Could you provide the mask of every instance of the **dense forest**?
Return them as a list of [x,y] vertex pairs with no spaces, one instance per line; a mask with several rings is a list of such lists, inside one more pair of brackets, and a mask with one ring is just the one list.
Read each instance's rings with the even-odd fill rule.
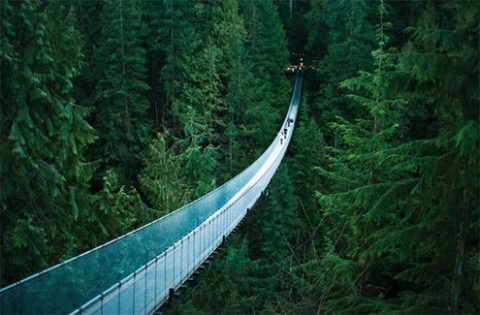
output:
[[163,313],[203,314],[440,313],[480,313],[480,186],[479,1],[311,0],[208,0],[16,1],[0,0],[0,42],[1,286],[8,285],[150,222],[209,192],[240,172],[269,146],[286,111],[294,79],[284,73],[287,66],[304,61],[305,81],[297,126],[288,153],[269,187],[241,227],[215,259]]

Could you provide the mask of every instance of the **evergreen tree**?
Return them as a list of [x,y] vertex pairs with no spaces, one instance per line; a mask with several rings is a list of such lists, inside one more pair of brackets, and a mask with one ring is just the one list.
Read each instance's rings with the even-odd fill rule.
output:
[[174,129],[176,135],[180,134],[182,129],[178,124],[178,118],[173,115],[173,104],[178,95],[187,75],[188,56],[191,56],[197,49],[199,45],[199,39],[195,32],[193,25],[193,6],[194,2],[184,1],[166,0],[152,3],[151,27],[154,38],[154,45],[156,53],[156,62],[160,64],[157,80],[160,84],[160,88],[157,92],[159,95],[156,100],[160,104],[161,108],[155,103],[156,113],[161,119],[163,125]]
[[254,103],[255,94],[254,77],[246,45],[246,38],[247,34],[237,1],[226,1],[222,3],[218,22],[214,26],[214,41],[222,51],[222,59],[219,63],[219,74],[224,86],[224,109],[219,118],[221,127],[218,128],[220,147],[220,157],[219,162],[223,169],[220,174],[223,174],[222,182],[231,178],[242,170],[253,160],[247,156],[253,150],[244,145],[242,138],[249,122],[245,120],[245,114]]
[[192,191],[194,187],[189,186],[182,174],[181,158],[178,154],[178,144],[172,141],[167,133],[159,133],[150,145],[149,153],[144,160],[145,167],[142,174],[139,177],[142,189],[146,194],[149,201],[153,208],[158,209],[164,215],[182,206],[192,199]]
[[181,177],[188,179],[189,186],[194,190],[193,195],[194,199],[198,198],[217,187],[215,173],[215,169],[217,166],[217,148],[210,143],[209,139],[212,139],[212,131],[197,113],[194,109],[190,108],[188,119],[185,123],[183,138],[174,139],[179,145],[181,172]]
[[96,211],[89,221],[91,228],[86,243],[93,247],[100,245],[114,238],[131,231],[159,217],[160,213],[152,211],[145,206],[139,194],[135,188],[131,186],[122,186],[119,182],[119,178],[115,171],[111,170],[107,170],[103,180],[103,189],[97,192],[94,196],[93,200]]
[[94,130],[84,119],[88,112],[85,108],[77,106],[72,96],[72,79],[79,71],[81,64],[81,43],[78,32],[74,29],[75,19],[71,6],[61,2],[13,1],[3,1],[1,7],[2,42],[0,52],[2,62],[1,71],[1,155],[1,198],[2,284],[16,280],[73,255],[83,246],[79,241],[81,221],[91,216],[91,197],[88,183],[93,170],[91,165],[84,158],[85,147],[94,141]]
[[245,26],[249,36],[247,47],[250,53],[250,60],[254,66],[253,70],[259,82],[259,86],[264,87],[257,92],[265,101],[278,107],[284,105],[289,96],[288,93],[290,85],[283,75],[283,70],[289,65],[288,56],[287,43],[276,5],[271,0],[263,1],[240,1],[240,8],[245,20]]
[[144,159],[145,168],[139,178],[142,190],[146,195],[152,207],[164,215],[207,193],[216,187],[215,169],[217,165],[217,151],[215,147],[208,143],[207,139],[211,138],[211,131],[206,124],[200,122],[193,109],[189,115],[189,119],[185,124],[184,135],[180,138],[174,137],[167,133],[158,134],[156,139],[151,143],[149,152]]
[[[467,312],[478,311],[478,302],[473,297],[478,295],[475,275],[479,269],[472,264],[475,250],[467,244],[478,243],[478,225],[466,223],[478,216],[478,209],[470,203],[479,204],[473,192],[478,186],[478,154],[478,131],[478,118],[473,105],[478,99],[469,84],[478,80],[478,61],[474,57],[478,39],[474,34],[473,21],[479,18],[468,5],[442,4],[433,6],[427,5],[423,17],[414,31],[413,44],[408,44],[399,61],[394,50],[386,50],[388,23],[384,22],[385,7],[382,0],[380,7],[380,22],[377,33],[380,48],[374,52],[376,70],[372,73],[363,71],[359,77],[344,81],[343,86],[356,92],[350,97],[369,112],[368,118],[352,123],[345,121],[335,125],[343,136],[344,149],[332,149],[329,170],[323,169],[321,173],[332,181],[332,192],[321,194],[320,200],[330,223],[325,254],[321,261],[325,275],[319,279],[321,286],[330,288],[323,296],[322,311],[390,312],[394,311],[421,313],[461,309]],[[400,131],[405,127],[398,124],[406,110],[419,103],[436,107],[437,135],[431,139],[410,139],[406,143]],[[457,22],[452,30],[439,30],[441,23],[450,24],[449,18],[442,21],[439,17],[452,17]],[[406,72],[410,81],[406,89],[399,90],[398,85]],[[449,82],[457,82],[467,90],[460,95]],[[453,35],[459,42],[453,46]],[[444,72],[446,62],[450,73]],[[399,100],[402,95],[409,103]],[[451,104],[458,104],[452,112]]]
[[152,126],[152,120],[148,115],[149,104],[145,96],[148,86],[146,82],[146,53],[143,47],[143,40],[146,30],[141,20],[141,12],[138,8],[138,3],[128,0],[119,0],[104,3],[102,14],[102,32],[95,55],[95,64],[97,71],[98,82],[96,88],[94,126],[98,131],[100,139],[95,145],[92,155],[96,158],[103,158],[105,167],[115,168],[120,176],[120,182],[125,184],[127,180],[135,180],[141,161],[141,152],[145,149],[150,140],[150,133]]
[[[310,10],[311,2],[309,1],[295,1],[277,1],[276,4],[279,10],[279,15],[281,19],[288,43],[288,50],[291,54],[290,60],[295,63],[298,63],[298,57],[292,53],[294,53],[304,53],[305,43],[306,43],[308,34],[307,29],[308,27],[305,22],[305,14]],[[306,57],[311,58],[311,56],[303,56]]]
[[[317,93],[313,95],[315,99],[312,103],[314,113],[319,123],[324,124],[334,121],[337,115],[350,119],[361,116],[365,114],[346,97],[344,92],[339,85],[343,80],[355,76],[359,70],[370,71],[372,62],[370,53],[374,44],[374,34],[370,19],[372,13],[372,8],[367,1],[341,1],[315,3],[306,18],[309,24],[317,25],[316,19],[321,17],[320,24],[309,33],[309,41],[307,45],[307,54],[318,55],[316,42],[319,36],[327,37],[327,52],[319,62],[318,66],[320,70],[315,76],[323,84]],[[336,134],[331,130],[324,130],[327,143],[335,143],[338,139]],[[327,28],[326,34],[318,33],[325,30]],[[318,45],[322,47],[324,40]]]
[[220,79],[219,73],[217,70],[217,61],[220,57],[221,51],[212,43],[187,59],[187,70],[188,74],[187,79],[183,82],[180,94],[173,103],[173,111],[176,116],[183,125],[191,119],[190,115],[194,113],[201,116],[209,126],[213,128],[224,125],[222,117],[224,114],[225,108],[221,93],[223,90],[223,85]]
[[[83,65],[80,71],[74,79],[73,90],[75,98],[81,106],[92,107],[94,104],[96,95],[94,91],[99,78],[96,74],[98,70],[95,65],[94,54],[98,42],[101,35],[102,23],[100,22],[101,18],[102,9],[104,2],[100,1],[76,0],[72,2],[77,16],[77,29],[80,33],[83,45],[82,50],[83,60]],[[94,161],[97,157],[92,158]]]
[[[248,60],[252,65],[251,70],[256,78],[253,82],[255,97],[245,113],[244,120],[248,129],[244,132],[246,147],[253,150],[247,154],[252,155],[259,155],[275,136],[282,116],[284,105],[288,102],[290,85],[283,73],[288,64],[288,57],[287,44],[276,5],[271,1],[241,1],[239,3],[248,36],[246,46],[248,53]],[[257,136],[262,133],[264,137]]]
[[[477,4],[473,2],[453,2],[449,3],[426,4],[424,13],[417,26],[410,29],[413,33],[413,46],[407,46],[400,65],[401,69],[408,72],[413,82],[405,93],[409,97],[435,107],[435,115],[439,122],[436,137],[407,145],[407,152],[414,156],[411,160],[418,170],[419,183],[415,190],[419,198],[418,202],[426,215],[419,218],[413,228],[421,232],[428,241],[422,243],[414,252],[417,265],[407,269],[401,275],[403,279],[407,279],[424,288],[426,292],[421,299],[416,300],[413,310],[420,309],[430,302],[435,301],[454,312],[478,312],[480,306],[478,302],[478,281],[479,267],[473,260],[478,253],[479,231],[479,197],[478,193],[479,177],[479,96],[477,88],[479,84],[479,70],[478,49],[479,45],[478,30],[479,13]],[[429,254],[431,261],[425,264],[423,260],[425,253]],[[436,274],[444,275],[443,281],[438,281]],[[422,273],[426,276],[418,278],[415,276]]]
[[[261,288],[267,286],[270,278],[260,279],[264,276],[260,273],[266,269],[260,267],[258,261],[251,260],[248,256],[248,241],[246,237],[237,236],[233,236],[229,243],[231,243],[225,253],[208,268],[198,281],[195,286],[187,289],[172,309],[166,310],[166,314],[228,314],[253,313],[258,309],[265,294]],[[212,283],[218,284],[212,287]]]
[[359,106],[369,113],[366,118],[358,119],[353,123],[344,119],[332,125],[342,137],[343,143],[340,149],[331,148],[328,169],[320,168],[321,172],[330,183],[330,193],[320,194],[321,204],[329,223],[327,228],[325,252],[320,262],[324,275],[314,279],[329,289],[322,296],[322,302],[318,307],[323,311],[371,312],[390,311],[394,310],[395,298],[392,304],[384,303],[382,299],[395,284],[393,279],[398,266],[389,254],[375,252],[375,238],[384,226],[390,231],[400,229],[403,221],[402,215],[397,216],[403,209],[405,205],[400,195],[413,188],[415,180],[410,171],[396,164],[400,161],[391,157],[393,150],[392,142],[396,134],[398,125],[396,118],[403,101],[390,98],[387,77],[394,68],[394,61],[385,52],[387,24],[384,20],[385,7],[382,3],[379,8],[380,20],[377,31],[379,49],[373,52],[376,67],[374,72],[361,71],[359,76],[342,82],[342,86],[354,92],[348,96]]
[[324,15],[324,6],[329,5],[324,1],[311,1],[311,6],[309,11],[305,15],[305,21],[308,32],[307,39],[305,45],[305,50],[308,54],[311,60],[311,62],[314,66],[318,66],[319,61],[323,58],[327,51],[327,43],[329,42],[328,31],[328,27],[326,23],[326,18]]

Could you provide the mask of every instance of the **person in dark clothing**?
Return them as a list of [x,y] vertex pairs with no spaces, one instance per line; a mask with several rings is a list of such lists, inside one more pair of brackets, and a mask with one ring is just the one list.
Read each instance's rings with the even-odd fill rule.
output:
[[284,128],[284,129],[285,139],[287,135],[287,128]]

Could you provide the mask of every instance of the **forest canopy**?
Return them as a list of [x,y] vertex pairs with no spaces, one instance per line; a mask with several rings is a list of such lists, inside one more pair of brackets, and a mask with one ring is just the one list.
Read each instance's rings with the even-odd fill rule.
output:
[[366,0],[205,0],[19,1],[1,0],[0,11],[1,42],[0,47],[1,283],[2,287],[40,271],[144,225],[200,197],[239,173],[264,151],[274,137],[288,103],[294,80],[284,72],[289,65],[304,65],[305,82],[298,121],[290,148],[267,191],[223,251],[166,312],[171,314],[372,313],[480,313],[480,187],[479,64],[480,4],[478,0],[426,1]]

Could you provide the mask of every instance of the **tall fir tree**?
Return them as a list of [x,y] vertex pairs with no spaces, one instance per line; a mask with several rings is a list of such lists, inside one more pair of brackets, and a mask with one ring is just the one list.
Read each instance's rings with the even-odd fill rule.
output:
[[384,296],[397,289],[393,278],[399,266],[394,263],[395,258],[384,253],[375,252],[375,239],[384,228],[397,231],[402,229],[403,222],[401,212],[405,204],[400,195],[413,188],[415,180],[409,169],[395,164],[399,162],[391,156],[395,146],[394,139],[398,130],[397,115],[404,102],[390,96],[387,78],[394,69],[394,59],[385,50],[389,25],[384,19],[385,7],[382,0],[379,10],[380,19],[377,30],[378,49],[373,52],[374,60],[374,71],[361,71],[359,76],[343,81],[341,86],[350,90],[349,98],[369,115],[351,122],[343,118],[332,126],[342,137],[342,144],[340,148],[331,148],[328,168],[320,168],[321,174],[329,181],[330,191],[319,194],[321,204],[328,221],[324,254],[320,262],[325,274],[316,280],[329,289],[322,294],[322,301],[318,307],[321,311],[352,311],[373,312],[399,310],[398,302],[394,299],[383,301]]
[[[324,55],[317,65],[320,71],[315,75],[315,79],[320,81],[321,87],[316,93],[312,94],[315,100],[311,102],[315,116],[319,123],[323,125],[335,120],[337,115],[350,119],[364,114],[346,96],[339,83],[348,78],[355,76],[359,70],[371,70],[372,59],[370,54],[374,44],[374,31],[370,20],[373,13],[371,5],[366,1],[357,1],[346,0],[333,2],[315,1],[310,12],[306,16],[307,24],[316,25],[309,34],[309,41],[307,45],[307,53],[314,55],[323,54],[315,50],[326,44]],[[338,137],[333,130],[325,130],[324,135],[327,143],[338,141]],[[319,36],[323,37],[319,44],[315,43]],[[320,17],[321,21],[315,21]],[[319,85],[314,83],[313,87]],[[326,34],[318,33],[322,31]]]
[[72,96],[72,80],[81,67],[81,43],[78,32],[74,28],[75,16],[70,5],[62,2],[12,1],[3,1],[1,6],[2,42],[0,52],[2,63],[1,70],[1,177],[1,234],[2,284],[16,280],[71,256],[83,246],[79,240],[81,221],[91,215],[91,196],[89,192],[89,182],[94,168],[84,158],[85,148],[95,140],[94,130],[84,119],[88,112],[86,108],[77,106]]
[[242,145],[242,138],[248,123],[244,118],[247,111],[253,104],[255,87],[252,67],[246,47],[246,38],[247,34],[242,17],[240,13],[237,0],[224,1],[220,8],[218,21],[214,24],[213,40],[220,49],[222,58],[218,65],[221,81],[225,83],[222,93],[224,100],[224,107],[220,113],[217,131],[219,135],[220,164],[223,168],[221,182],[225,181],[231,178],[252,161],[247,157],[250,150]]
[[188,65],[187,58],[193,54],[197,49],[199,41],[193,26],[193,6],[194,2],[184,1],[165,0],[152,3],[151,22],[150,24],[154,38],[154,48],[156,55],[156,59],[159,64],[159,68],[155,82],[159,82],[159,86],[155,89],[158,94],[154,105],[156,109],[157,120],[160,120],[165,127],[172,128],[176,135],[180,134],[182,129],[178,122],[178,118],[173,115],[173,102],[178,96],[183,83],[186,79],[187,72],[186,67]]
[[[278,124],[283,112],[279,110],[288,102],[290,85],[282,71],[289,65],[288,58],[287,43],[276,5],[271,1],[239,1],[240,11],[244,19],[245,27],[248,34],[246,45],[248,55],[248,62],[252,64],[251,70],[255,78],[253,82],[255,96],[250,107],[245,111],[244,122],[249,125],[248,130],[244,133],[245,137],[246,149],[253,149],[248,154],[252,156],[259,155],[267,146],[276,134]],[[256,137],[262,133],[264,137]]]
[[[479,202],[479,162],[480,155],[479,138],[479,68],[478,49],[479,45],[478,30],[479,11],[476,2],[449,2],[445,3],[426,3],[424,12],[416,26],[410,29],[413,35],[412,45],[407,45],[400,61],[400,69],[408,73],[411,81],[405,94],[410,98],[434,107],[435,117],[438,121],[436,135],[429,139],[412,143],[408,148],[415,157],[411,159],[418,171],[419,184],[416,190],[421,197],[419,201],[425,214],[416,223],[414,228],[422,232],[427,241],[422,243],[414,253],[418,265],[403,272],[402,276],[425,289],[426,293],[423,298],[416,301],[413,310],[420,309],[429,302],[439,303],[452,312],[478,312],[480,306],[477,298],[479,294],[478,275],[480,271],[474,257],[478,257],[479,230],[480,214],[478,206]],[[431,261],[425,264],[422,259],[425,252],[431,257]],[[433,272],[444,275],[443,281],[438,281]],[[415,278],[419,273],[424,273],[425,277]]]
[[181,156],[179,154],[178,143],[175,142],[169,134],[160,132],[150,145],[149,152],[146,156],[144,161],[145,167],[143,173],[139,175],[139,181],[141,184],[142,190],[146,195],[153,208],[158,210],[164,215],[182,206],[192,200],[194,187],[190,186],[186,179],[189,175],[182,172]]
[[76,29],[80,32],[83,45],[82,50],[83,60],[83,65],[79,73],[75,76],[73,90],[74,95],[81,106],[92,107],[94,104],[96,95],[94,91],[99,78],[96,74],[98,70],[95,65],[94,58],[94,53],[101,34],[102,24],[100,19],[104,2],[98,1],[76,0],[72,1],[77,17]]
[[[341,84],[355,92],[350,97],[369,112],[368,119],[360,119],[353,123],[345,121],[335,125],[343,136],[343,148],[332,150],[330,171],[323,169],[321,173],[332,181],[330,193],[320,194],[320,200],[330,222],[327,241],[329,245],[321,262],[326,273],[320,279],[321,286],[330,288],[322,306],[323,311],[402,312],[424,313],[429,312],[455,311],[476,312],[479,303],[473,297],[478,295],[478,283],[475,279],[478,269],[473,262],[476,256],[473,244],[478,242],[478,225],[466,222],[478,221],[478,201],[474,192],[478,185],[478,150],[478,110],[474,104],[479,100],[470,84],[478,79],[478,61],[474,58],[478,39],[474,34],[473,21],[479,17],[468,4],[426,4],[423,16],[413,31],[412,43],[408,43],[399,59],[395,50],[386,50],[388,25],[383,18],[387,8],[381,1],[377,34],[379,49],[374,52],[375,72],[361,72],[357,78],[346,80]],[[414,110],[418,104],[435,107],[437,135],[429,139],[405,139],[400,123],[406,121],[403,115],[410,109]],[[466,90],[460,94],[449,82],[455,81]],[[456,22],[449,31],[450,19]],[[448,74],[440,69],[449,68]]]
[[146,28],[141,19],[141,12],[136,1],[127,0],[105,2],[101,16],[102,22],[102,34],[99,40],[98,46],[94,54],[96,73],[98,80],[95,91],[95,108],[93,125],[98,131],[100,138],[93,148],[92,156],[104,160],[104,168],[115,168],[119,175],[120,183],[126,183],[132,180],[136,180],[136,175],[141,166],[141,152],[146,149],[151,137],[152,120],[148,114],[149,104],[145,96],[148,86],[146,79],[146,52],[142,43],[146,33]]

